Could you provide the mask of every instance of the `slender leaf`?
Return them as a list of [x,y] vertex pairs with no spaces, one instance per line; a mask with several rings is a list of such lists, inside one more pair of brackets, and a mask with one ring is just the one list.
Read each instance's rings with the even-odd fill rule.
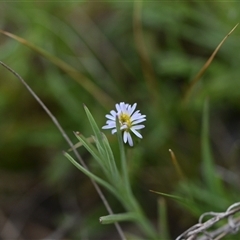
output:
[[152,190],[149,191],[163,196],[168,197],[183,203],[185,203],[189,200],[186,199],[175,195],[169,194],[164,193]]
[[161,238],[161,239],[165,240],[166,239],[170,239],[169,228],[168,230],[167,215],[167,209],[165,199],[162,197],[158,199],[158,211],[159,227],[159,234]]
[[227,34],[219,44],[207,61],[194,78],[190,83],[185,93],[184,99],[183,99],[185,103],[189,100],[190,93],[191,93],[194,86],[196,85],[212,62],[215,56],[223,44],[229,36],[236,28],[239,24],[236,24],[232,30]]
[[100,217],[99,221],[100,221],[101,224],[111,224],[116,222],[125,221],[136,221],[137,217],[135,213],[129,212],[128,213],[114,214]]
[[115,189],[108,183],[94,174],[90,172],[90,171],[86,169],[73,159],[69,154],[65,152],[64,155],[71,163],[86,175],[90,178],[92,179],[104,187],[112,193],[119,199],[121,199],[121,197]]
[[108,168],[106,165],[105,161],[103,160],[104,158],[94,146],[83,136],[75,133],[75,135],[82,144],[93,157],[97,162],[100,166],[104,173],[109,179],[111,175]]
[[96,148],[90,143],[89,142],[87,138],[86,138],[82,135],[75,133],[74,133],[77,138],[80,142],[87,150],[94,158],[99,164],[101,167],[102,165],[101,157],[100,157],[98,152]]
[[208,100],[206,100],[204,106],[203,112],[202,127],[202,132],[201,141],[203,169],[202,169],[205,182],[207,186],[212,193],[219,194],[223,194],[223,188],[222,183],[220,179],[216,174],[213,157],[212,156],[210,145],[209,136],[209,107]]
[[121,181],[119,172],[117,168],[115,159],[111,148],[108,141],[107,137],[103,134],[103,142],[109,164],[110,170],[112,174],[113,182],[113,184],[119,184],[119,181]]
[[102,133],[99,128],[93,117],[88,108],[84,105],[84,109],[87,115],[88,119],[90,123],[95,136],[101,145],[101,146],[103,145],[102,142]]

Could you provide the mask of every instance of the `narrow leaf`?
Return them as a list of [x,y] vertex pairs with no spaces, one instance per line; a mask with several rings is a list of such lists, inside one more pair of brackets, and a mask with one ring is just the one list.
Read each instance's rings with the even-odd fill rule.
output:
[[203,169],[202,169],[205,182],[210,191],[214,193],[218,193],[218,194],[222,193],[222,184],[220,179],[216,174],[214,162],[211,151],[209,137],[209,107],[208,100],[206,100],[204,104],[203,114],[202,125],[201,143],[202,155]]
[[95,136],[100,144],[102,145],[102,134],[98,126],[93,117],[88,108],[84,105],[84,109],[88,118],[88,119],[90,123]]
[[100,217],[99,220],[101,224],[111,224],[116,222],[125,221],[136,221],[137,217],[136,219],[136,214],[134,213],[129,212],[129,213],[114,214]]
[[187,203],[188,200],[184,198],[174,195],[164,193],[152,190],[149,190],[149,191],[163,196],[168,197],[183,203]]
[[86,169],[73,159],[69,154],[65,152],[64,155],[71,163],[86,175],[90,178],[92,179],[104,187],[112,193],[118,198],[121,199],[121,195],[120,197],[119,195],[111,185],[102,179],[92,173]]
[[198,82],[201,78],[202,76],[210,65],[214,58],[217,53],[223,44],[231,33],[235,30],[238,25],[239,24],[235,25],[233,29],[227,34],[219,44],[207,61],[197,74],[191,81],[185,93],[183,101],[185,104],[189,100],[190,94],[191,93],[193,88]]
[[85,136],[79,134],[75,132],[76,133],[74,133],[77,138],[80,142],[87,150],[94,158],[99,164],[100,166],[101,164],[102,166],[101,159],[97,150],[91,143],[89,143],[88,139],[84,137]]
[[110,170],[111,171],[113,184],[119,184],[120,177],[119,172],[117,168],[115,159],[111,148],[108,141],[107,137],[103,134],[103,143],[105,151],[107,155],[106,158],[107,158]]
[[161,237],[161,239],[171,239],[170,236],[168,227],[167,216],[167,211],[166,202],[164,198],[162,197],[158,199],[158,216],[159,234]]

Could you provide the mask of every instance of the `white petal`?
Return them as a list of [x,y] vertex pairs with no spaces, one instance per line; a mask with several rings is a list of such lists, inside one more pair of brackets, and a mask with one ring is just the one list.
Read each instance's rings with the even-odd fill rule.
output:
[[134,112],[132,116],[132,117],[137,115],[141,115],[141,114],[139,110],[138,110]]
[[116,124],[115,121],[111,120],[107,120],[106,123],[106,124],[110,124],[108,125],[112,124]]
[[134,106],[128,105],[127,110],[128,115],[131,116],[135,109],[137,105],[135,102],[133,105]]
[[111,110],[110,112],[113,116],[117,116],[115,115],[117,114],[115,110]]
[[138,103],[134,103],[133,105],[129,110],[129,114],[132,115],[132,114],[136,108],[137,104]]
[[120,105],[121,103],[120,104],[116,104],[115,106],[117,110],[117,112],[121,111]]
[[110,124],[106,124],[105,126],[108,126],[110,128],[116,128],[116,124],[114,123]]
[[141,115],[139,112],[138,114],[134,113],[131,117],[132,120],[139,119],[146,118],[146,115]]
[[127,125],[122,125],[120,128],[120,130],[123,130],[128,128]]
[[130,146],[133,146],[133,141],[131,136],[129,132],[127,132],[127,139]]
[[126,143],[128,138],[127,134],[128,136],[128,132],[124,131],[123,138],[124,143]]
[[139,132],[134,129],[131,129],[131,130],[138,138],[142,138],[142,136]]
[[140,114],[137,115],[135,115],[131,116],[131,120],[133,121],[139,119],[146,118]]
[[145,127],[145,125],[135,125],[137,126],[133,126],[130,128],[136,130],[141,129]]
[[139,120],[132,121],[132,125],[135,125],[144,121],[146,121],[146,119],[137,119]]
[[117,132],[117,129],[114,129],[110,132],[113,134]]
[[123,101],[120,105],[122,112],[125,112],[123,113],[127,112],[127,110],[128,104],[125,104]]
[[101,128],[103,129],[110,129],[116,126],[108,125],[106,125]]
[[107,113],[106,118],[111,120],[115,120],[115,117],[109,114],[108,115]]

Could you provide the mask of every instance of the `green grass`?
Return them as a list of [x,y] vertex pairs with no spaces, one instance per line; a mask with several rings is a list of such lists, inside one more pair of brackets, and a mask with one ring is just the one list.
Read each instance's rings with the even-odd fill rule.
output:
[[[183,105],[184,97],[190,83],[225,36],[239,21],[238,2],[225,3],[183,2],[143,2],[141,6],[131,3],[109,2],[97,3],[85,2],[59,3],[51,2],[0,3],[0,28],[14,35],[11,39],[3,34],[0,35],[0,60],[6,63],[23,77],[57,118],[74,143],[78,142],[72,131],[78,131],[86,137],[91,137],[92,132],[82,104],[86,105],[93,115],[98,126],[103,126],[106,115],[119,100],[131,103],[137,102],[142,113],[147,115],[146,127],[142,132],[144,137],[131,154],[127,154],[131,186],[136,198],[152,221],[162,217],[157,216],[158,196],[149,191],[149,189],[170,194],[187,194],[194,202],[187,208],[180,204],[186,216],[198,218],[200,214],[206,211],[225,211],[228,206],[238,200],[237,192],[238,170],[238,151],[240,106],[239,83],[239,27],[227,38],[209,67],[192,90],[187,104]],[[61,201],[67,190],[70,200],[75,196],[79,207],[84,208],[83,217],[90,226],[95,226],[97,220],[87,215],[101,210],[101,216],[106,215],[101,202],[87,178],[66,163],[66,158],[60,154],[63,150],[67,151],[69,147],[45,113],[19,82],[1,66],[0,91],[0,128],[1,132],[0,145],[1,152],[0,171],[7,175],[7,181],[11,181],[12,174],[31,175],[30,183],[44,182],[43,192],[55,192],[57,201]],[[96,147],[106,150],[106,165],[113,169],[111,147],[118,167],[120,166],[117,137],[106,134],[108,142]],[[95,176],[103,177],[102,167],[95,163],[90,155],[82,147],[78,150]],[[195,222],[183,222],[177,216],[173,223],[177,225],[176,230],[169,228],[171,237],[178,235]],[[169,148],[173,150],[187,181],[180,180],[170,160]],[[169,212],[168,225],[172,224],[172,215],[178,215],[178,202],[165,198]],[[59,206],[57,211],[42,225],[59,227],[54,219],[67,210]],[[16,189],[6,193],[4,188],[0,189],[3,193],[3,212],[10,213],[6,205],[10,196],[19,194]],[[118,201],[107,193],[110,204],[116,213],[123,210]],[[216,170],[217,165],[229,170],[233,178],[228,175],[220,175]],[[103,225],[97,228],[101,236],[108,236]],[[19,190],[23,200],[25,191],[31,193],[32,188]],[[73,227],[69,235],[81,236]],[[91,239],[93,230],[89,226],[90,232],[85,234]],[[208,98],[209,108],[205,105]],[[115,231],[113,226],[108,232]],[[163,232],[163,236],[167,236],[168,232]],[[92,198],[91,204],[86,203]],[[123,225],[127,230],[129,225]]]

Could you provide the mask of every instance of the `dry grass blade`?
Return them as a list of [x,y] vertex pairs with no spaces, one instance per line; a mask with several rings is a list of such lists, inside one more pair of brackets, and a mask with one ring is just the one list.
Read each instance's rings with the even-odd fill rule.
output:
[[144,36],[141,21],[142,6],[142,2],[140,1],[135,1],[134,7],[133,24],[134,37],[138,54],[140,59],[143,72],[148,89],[151,94],[149,95],[154,98],[158,97],[159,99],[159,94],[158,89],[157,82],[153,68],[149,57],[145,42],[144,41]]
[[174,153],[170,148],[169,150],[171,157],[172,162],[180,178],[180,179],[184,180],[185,178],[180,166]]
[[77,82],[88,92],[101,104],[106,108],[109,109],[114,103],[113,99],[110,97],[89,79],[81,73],[79,71],[60,59],[52,55],[48,52],[41,48],[36,46],[28,41],[11,33],[4,31],[0,29],[0,33],[1,33],[11,38],[28,47],[34,51],[38,53],[47,59],[54,64],[68,75]]
[[215,50],[207,61],[204,65],[200,70],[197,75],[193,78],[189,85],[190,86],[188,86],[183,99],[183,103],[186,104],[188,102],[190,95],[191,92],[193,88],[200,79],[207,69],[213,60],[218,51],[230,34],[235,30],[239,23],[224,37],[224,38],[219,44]]

